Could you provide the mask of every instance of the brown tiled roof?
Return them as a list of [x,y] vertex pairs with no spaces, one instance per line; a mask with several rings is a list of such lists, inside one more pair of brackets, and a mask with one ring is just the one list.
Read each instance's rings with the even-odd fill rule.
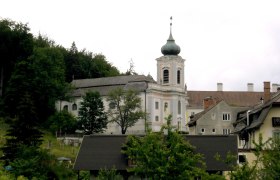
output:
[[260,98],[263,97],[263,92],[256,92],[238,91],[188,91],[187,93],[188,95],[189,107],[194,108],[202,108],[203,106],[203,99],[207,97],[211,97],[215,99],[222,100],[233,106],[241,106],[248,107],[253,106],[259,103],[260,103]]
[[[94,171],[106,168],[108,169],[115,168],[118,170],[127,170],[127,160],[124,154],[121,153],[122,146],[126,141],[127,135],[92,135],[90,136],[84,136],[81,146],[74,165],[74,170],[92,170]],[[212,135],[194,136],[186,135],[185,138],[191,144],[196,147],[195,151],[202,154],[204,156],[207,168],[207,170],[230,170],[230,167],[224,163],[215,159],[215,155],[218,154],[224,159],[229,151],[230,152],[237,157],[237,136],[230,135],[228,136],[218,135],[214,136]]]

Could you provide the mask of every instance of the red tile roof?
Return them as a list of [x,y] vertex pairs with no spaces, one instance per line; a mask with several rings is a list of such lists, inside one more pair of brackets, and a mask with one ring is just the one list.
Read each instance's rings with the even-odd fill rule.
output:
[[223,100],[229,104],[229,105],[236,106],[241,106],[248,107],[253,106],[259,103],[262,96],[263,98],[263,92],[256,92],[238,91],[189,91],[187,92],[189,104],[190,109],[191,108],[203,108],[203,99],[207,97],[211,97],[217,100]]

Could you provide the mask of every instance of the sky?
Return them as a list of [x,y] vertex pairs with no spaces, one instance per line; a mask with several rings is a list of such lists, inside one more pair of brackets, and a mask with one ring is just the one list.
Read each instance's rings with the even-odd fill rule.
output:
[[264,0],[166,0],[56,0],[0,0],[0,18],[8,18],[16,22],[27,23],[34,35],[42,34],[68,49],[74,41],[79,50],[84,49],[91,52],[104,54],[108,61],[122,72],[126,72],[132,60],[137,73],[146,75],[150,74],[156,81],[156,58],[162,56],[160,49],[166,42],[169,36],[170,26],[170,16],[173,17],[172,33],[176,43],[181,49],[180,56],[185,59],[185,79],[188,90],[217,90],[217,83],[223,83],[223,91],[247,91],[247,83],[254,83],[254,91],[263,91],[263,81],[269,81],[280,85],[280,1]]

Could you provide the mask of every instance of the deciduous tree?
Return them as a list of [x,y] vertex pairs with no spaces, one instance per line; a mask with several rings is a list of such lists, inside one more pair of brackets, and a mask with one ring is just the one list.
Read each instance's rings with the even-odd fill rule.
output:
[[138,95],[138,92],[134,90],[130,89],[129,90],[125,90],[121,88],[117,88],[115,89],[109,93],[109,98],[108,96],[107,100],[111,106],[108,112],[111,122],[114,122],[118,124],[121,128],[121,134],[125,134],[128,128],[134,126],[137,121],[145,116],[145,113],[142,111],[141,106],[141,99]]
[[[149,131],[145,136],[141,137],[133,136],[129,136],[126,144],[123,151],[134,164],[129,170],[143,177],[151,179],[193,179],[206,175],[205,171],[198,166],[203,165],[202,156],[194,152],[194,147],[189,144],[183,137],[183,136],[174,131],[170,125],[171,115],[167,120],[168,124],[164,128],[163,126],[160,132],[153,132]],[[164,131],[168,131],[166,135],[164,135]]]

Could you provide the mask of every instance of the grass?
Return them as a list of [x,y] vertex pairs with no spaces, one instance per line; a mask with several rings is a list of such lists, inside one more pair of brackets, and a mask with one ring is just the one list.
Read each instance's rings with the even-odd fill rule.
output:
[[[65,145],[55,137],[55,136],[48,132],[44,132],[43,141],[43,142],[41,146],[42,148],[49,149],[51,154],[52,154],[56,157],[64,157],[71,158],[71,160],[73,163],[79,150],[79,147],[69,146],[71,145]],[[2,119],[0,119],[0,148],[4,146],[5,142],[5,135],[8,128],[8,125],[4,123]],[[1,158],[3,154],[1,150],[0,152],[0,156]]]
[[79,150],[79,147],[71,146],[69,145],[65,145],[62,141],[58,140],[57,139],[55,136],[48,132],[46,133],[44,133],[42,148],[45,148],[50,150],[50,153],[57,157],[64,157],[71,158],[71,159],[73,163]]

